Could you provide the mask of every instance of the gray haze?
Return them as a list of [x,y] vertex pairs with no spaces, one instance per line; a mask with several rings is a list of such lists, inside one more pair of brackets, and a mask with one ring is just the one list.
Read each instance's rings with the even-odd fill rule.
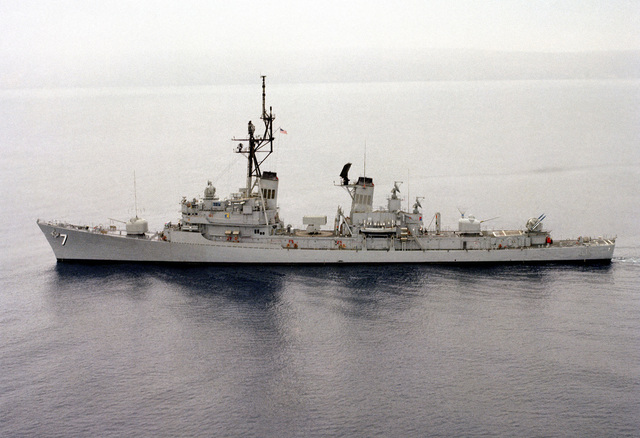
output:
[[321,2],[271,1],[90,1],[42,1],[6,0],[0,3],[0,88],[139,85],[191,85],[253,81],[257,73],[267,73],[276,81],[318,81],[583,78],[624,78],[640,76],[640,3],[636,1],[469,1],[438,2],[432,1],[327,1]]

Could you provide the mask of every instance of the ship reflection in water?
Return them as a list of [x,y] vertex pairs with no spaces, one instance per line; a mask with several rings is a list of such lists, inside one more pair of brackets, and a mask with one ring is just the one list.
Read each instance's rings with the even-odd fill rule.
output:
[[[221,435],[277,435],[279,431],[302,435],[353,430],[405,435],[462,434],[480,429],[502,430],[503,415],[517,419],[527,434],[540,430],[538,403],[555,407],[546,414],[559,421],[568,421],[570,406],[580,406],[579,419],[592,425],[602,404],[584,404],[585,393],[597,399],[608,395],[592,388],[590,382],[617,376],[608,372],[625,363],[614,347],[606,369],[588,353],[607,344],[586,336],[580,328],[587,313],[591,324],[609,324],[606,297],[598,291],[613,281],[613,267],[523,266],[464,267],[416,266],[251,267],[186,267],[122,264],[97,266],[57,264],[46,303],[53,321],[43,336],[66,341],[56,349],[68,361],[89,372],[78,376],[62,395],[64,402],[50,408],[63,416],[66,408],[90,403],[93,421],[107,422],[115,413],[127,429],[187,434],[210,429]],[[42,371],[56,388],[66,386],[48,365]],[[181,414],[156,416],[156,409],[167,409]],[[92,370],[101,370],[100,377],[92,378]],[[389,410],[398,418],[388,422]],[[154,425],[140,423],[154,417]]]

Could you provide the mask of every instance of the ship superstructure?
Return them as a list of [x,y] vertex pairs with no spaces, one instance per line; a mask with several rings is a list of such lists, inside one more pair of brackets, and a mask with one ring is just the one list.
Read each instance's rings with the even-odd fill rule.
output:
[[211,181],[207,183],[202,197],[188,199],[184,197],[180,203],[181,217],[175,222],[168,222],[161,231],[149,233],[147,222],[136,215],[121,229],[114,225],[107,227],[89,227],[49,221],[37,221],[48,240],[58,261],[114,261],[125,262],[297,264],[368,263],[474,263],[611,261],[616,239],[598,238],[581,238],[556,241],[543,226],[544,215],[529,219],[521,230],[482,230],[482,222],[471,215],[459,218],[457,231],[442,230],[440,212],[433,215],[434,228],[424,226],[421,202],[418,196],[411,212],[403,210],[400,196],[401,182],[394,182],[385,208],[373,210],[375,184],[372,177],[361,176],[353,181],[349,178],[351,163],[344,164],[338,185],[348,193],[351,203],[347,212],[339,206],[331,228],[327,228],[327,216],[303,216],[304,229],[296,229],[284,224],[278,213],[278,175],[261,168],[274,149],[273,123],[275,119],[271,106],[267,111],[265,76],[262,76],[262,110],[260,118],[265,130],[257,134],[255,125],[249,120],[246,135],[236,140],[235,152],[245,155],[247,162],[246,183],[240,190],[224,199],[219,198]]

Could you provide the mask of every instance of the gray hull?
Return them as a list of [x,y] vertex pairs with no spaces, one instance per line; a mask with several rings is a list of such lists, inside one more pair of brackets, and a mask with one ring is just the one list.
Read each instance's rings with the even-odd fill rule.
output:
[[287,248],[274,243],[232,242],[220,242],[210,241],[198,235],[190,242],[178,242],[97,232],[90,230],[38,221],[39,226],[50,244],[58,261],[107,262],[195,263],[207,264],[334,264],[345,263],[349,264],[366,263],[370,264],[407,263],[543,263],[596,262],[610,262],[616,242],[600,239],[588,243],[560,242],[545,246],[508,249],[426,249],[422,250],[374,249],[345,249],[341,248],[319,249]]

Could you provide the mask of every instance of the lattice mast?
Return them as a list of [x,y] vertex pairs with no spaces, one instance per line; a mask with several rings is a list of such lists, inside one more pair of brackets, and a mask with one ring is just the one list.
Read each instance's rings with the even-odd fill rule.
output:
[[[269,107],[269,113],[266,109],[266,86],[265,82],[266,76],[261,76],[262,80],[262,113],[260,119],[263,120],[265,130],[262,136],[255,136],[255,127],[251,121],[248,122],[248,138],[242,139],[233,139],[234,141],[243,142],[248,142],[248,148],[241,142],[237,147],[235,152],[243,154],[247,156],[247,177],[246,184],[247,196],[252,192],[254,185],[258,178],[261,178],[262,174],[260,167],[273,151],[273,123],[275,116],[272,111],[272,107]],[[258,153],[266,154],[260,160],[258,157]]]

